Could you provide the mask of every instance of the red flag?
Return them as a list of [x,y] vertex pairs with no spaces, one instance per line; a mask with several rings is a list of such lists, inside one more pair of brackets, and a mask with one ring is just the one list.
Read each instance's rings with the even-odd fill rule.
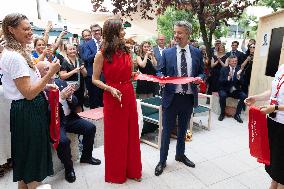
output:
[[51,114],[50,127],[50,137],[53,143],[54,150],[55,149],[57,149],[59,143],[60,137],[60,123],[59,106],[59,90],[55,89],[51,89],[49,92],[49,102]]
[[267,120],[266,115],[261,112],[259,107],[257,107],[251,106],[249,110],[249,120],[248,124],[249,134],[249,142],[250,154],[254,157],[258,159],[256,160],[260,163],[265,163],[263,164],[269,165],[270,163],[270,151],[268,137]]

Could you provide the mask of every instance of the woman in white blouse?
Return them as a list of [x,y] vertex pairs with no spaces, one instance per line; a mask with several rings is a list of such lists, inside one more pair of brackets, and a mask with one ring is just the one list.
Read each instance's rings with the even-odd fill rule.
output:
[[246,105],[251,106],[257,101],[270,101],[269,105],[261,107],[261,111],[266,114],[268,114],[267,124],[268,126],[268,134],[270,150],[270,165],[265,167],[266,171],[272,179],[271,185],[269,189],[284,189],[284,65],[279,67],[279,68],[272,83],[271,89],[260,94],[248,97],[245,101]]
[[33,64],[30,53],[27,49],[27,44],[32,43],[32,31],[30,23],[26,16],[16,13],[7,15],[4,19],[2,24],[6,45],[1,57],[0,64],[3,74],[2,82],[4,91],[4,96],[12,101],[10,112],[11,149],[13,165],[13,181],[18,183],[18,188],[22,189],[34,189],[48,176],[53,174],[51,151],[49,135],[48,103],[44,95],[43,91],[51,77],[59,70],[60,66],[59,62],[51,64],[47,75],[41,78],[39,71]]

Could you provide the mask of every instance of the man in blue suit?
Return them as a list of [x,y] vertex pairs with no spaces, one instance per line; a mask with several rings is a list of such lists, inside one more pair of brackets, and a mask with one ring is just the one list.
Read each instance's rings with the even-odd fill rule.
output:
[[87,76],[85,80],[89,96],[89,100],[90,108],[92,109],[103,106],[103,90],[94,85],[93,85],[92,81],[93,67],[94,58],[99,50],[101,41],[102,29],[98,24],[96,24],[89,27],[91,28],[91,32],[93,36],[93,39],[88,41],[82,46],[81,51],[81,57],[85,63],[85,66],[87,70]]
[[[185,138],[188,125],[194,106],[197,106],[198,102],[198,91],[196,83],[191,83],[182,85],[169,84],[165,84],[162,101],[163,117],[162,123],[163,125],[160,154],[160,160],[155,169],[155,175],[158,176],[162,174],[163,170],[166,166],[166,162],[167,158],[170,140],[170,134],[172,129],[176,123],[176,118],[178,118],[178,134],[175,160],[181,162],[190,167],[195,167],[195,164],[185,156]],[[204,65],[201,53],[198,49],[193,47],[188,44],[188,40],[192,30],[191,24],[186,21],[177,21],[174,26],[174,38],[177,43],[176,47],[174,47],[164,50],[162,55],[161,62],[162,66],[160,71],[163,76],[196,77],[204,78],[203,69],[204,71]]]
[[84,29],[81,34],[82,36],[83,41],[82,42],[79,47],[79,55],[81,59],[81,57],[84,49],[83,49],[86,43],[90,40],[92,40],[91,30],[87,29]]
[[157,40],[157,44],[158,46],[153,48],[154,55],[157,61],[157,69],[159,70],[161,67],[161,59],[163,50],[167,49],[165,47],[165,36],[163,34],[159,34]]
[[[159,70],[160,70],[161,66],[161,59],[163,50],[167,49],[165,47],[165,36],[163,34],[159,34],[157,40],[157,44],[158,46],[153,48],[154,55],[157,61],[157,64],[156,69]],[[155,85],[154,95],[161,95],[160,93],[160,91],[161,93],[159,84]]]

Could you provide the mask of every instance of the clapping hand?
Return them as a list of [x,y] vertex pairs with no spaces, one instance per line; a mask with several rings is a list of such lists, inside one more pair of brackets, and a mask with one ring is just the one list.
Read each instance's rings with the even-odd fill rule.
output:
[[60,69],[60,61],[58,58],[58,60],[54,62],[49,65],[49,70],[47,71],[51,73],[51,75],[53,75],[59,71]]
[[75,90],[73,85],[69,85],[63,89],[60,93],[60,96],[62,100],[64,100],[70,98],[71,98],[71,97]]

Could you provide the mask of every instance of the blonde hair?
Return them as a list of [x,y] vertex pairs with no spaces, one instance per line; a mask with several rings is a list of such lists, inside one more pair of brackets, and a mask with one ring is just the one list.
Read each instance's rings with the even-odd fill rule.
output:
[[4,37],[6,41],[6,48],[12,49],[13,50],[21,54],[25,59],[30,68],[35,69],[35,67],[31,58],[31,53],[28,49],[27,47],[23,47],[15,38],[13,34],[9,31],[9,27],[11,27],[15,28],[24,20],[28,20],[28,19],[25,15],[18,13],[13,13],[5,16],[4,20],[3,18],[2,26]]

